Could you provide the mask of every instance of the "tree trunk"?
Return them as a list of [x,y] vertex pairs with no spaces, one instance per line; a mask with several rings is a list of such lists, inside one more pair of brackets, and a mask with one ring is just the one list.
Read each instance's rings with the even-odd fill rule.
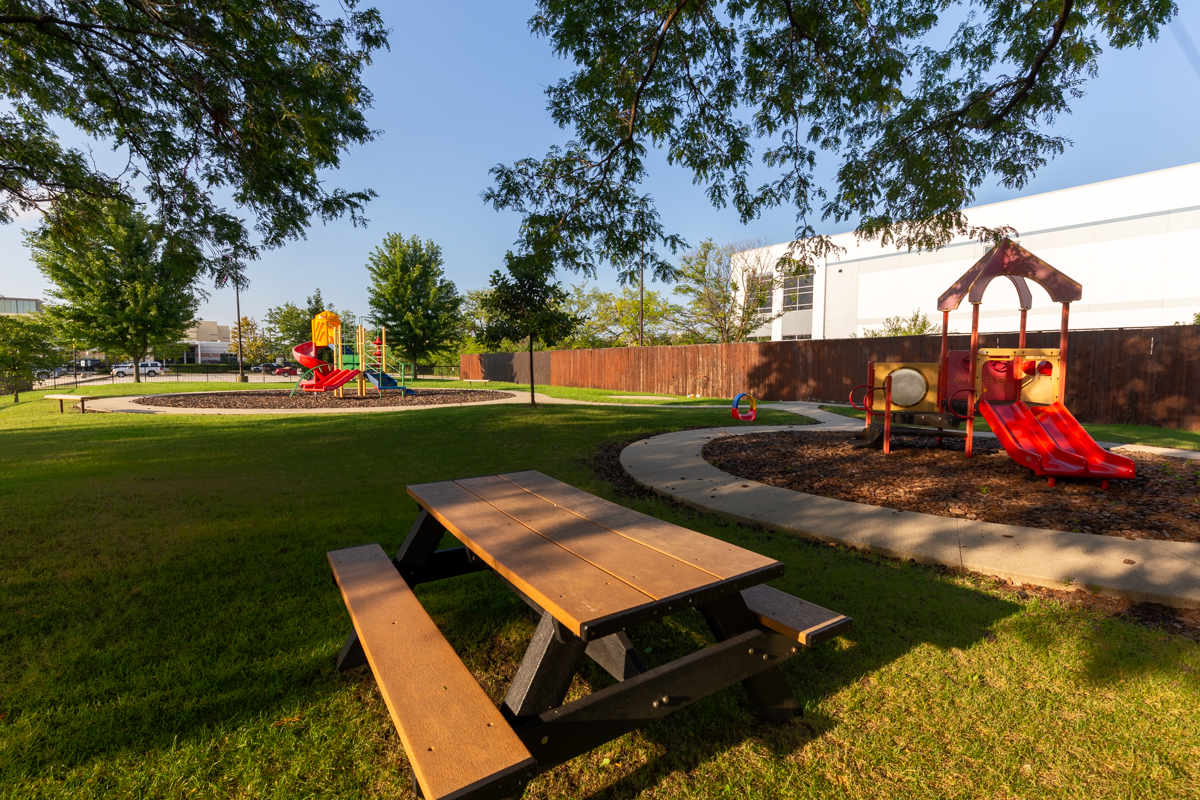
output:
[[534,344],[533,333],[530,334],[529,351],[530,388],[531,406],[536,406],[534,387]]

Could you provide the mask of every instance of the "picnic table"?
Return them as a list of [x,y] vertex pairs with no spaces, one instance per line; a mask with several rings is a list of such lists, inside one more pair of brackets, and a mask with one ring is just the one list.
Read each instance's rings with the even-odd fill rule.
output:
[[86,413],[86,408],[85,404],[87,399],[94,399],[100,396],[84,395],[62,394],[46,394],[43,399],[59,400],[60,414],[64,412],[64,401],[69,400],[78,400],[81,413]]
[[[533,776],[741,681],[757,713],[770,721],[784,721],[799,710],[779,666],[800,651],[847,630],[851,619],[764,585],[785,573],[781,563],[728,543],[624,508],[532,470],[507,474],[407,486],[422,510],[394,560],[375,544],[328,552],[328,559],[355,628],[338,657],[339,670],[369,664],[412,766],[414,790],[424,798],[517,798]],[[540,621],[500,709],[493,704],[417,600],[412,586],[488,569],[540,615]],[[718,643],[654,669],[647,669],[626,631],[631,627],[693,608],[702,613]],[[586,655],[619,681],[570,703],[562,703],[575,673]],[[447,531],[463,544],[458,548],[436,549]]]
[[475,383],[480,383],[485,384],[491,381],[488,379],[474,379],[462,378],[461,381],[469,383],[469,388],[473,388]]

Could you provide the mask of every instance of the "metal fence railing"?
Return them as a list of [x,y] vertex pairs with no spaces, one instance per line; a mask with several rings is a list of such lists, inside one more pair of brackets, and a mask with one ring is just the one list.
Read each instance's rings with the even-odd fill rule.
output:
[[[217,370],[207,371],[181,370],[168,367],[166,371],[152,376],[144,374],[140,376],[140,382],[149,384],[198,382],[205,383],[238,383],[237,371]],[[77,374],[66,374],[37,381],[33,388],[38,390],[83,387],[100,385],[127,384],[136,382],[131,374],[121,377],[108,373],[85,372]],[[417,376],[423,379],[457,380],[459,376],[459,365],[418,365]],[[258,384],[267,383],[291,386],[297,382],[298,376],[264,374],[246,369],[244,373],[247,383]]]

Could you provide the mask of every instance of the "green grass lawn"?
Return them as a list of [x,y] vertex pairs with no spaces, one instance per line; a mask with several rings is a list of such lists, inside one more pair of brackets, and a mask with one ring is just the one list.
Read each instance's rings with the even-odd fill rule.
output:
[[[0,408],[0,798],[411,798],[402,750],[369,673],[337,674],[332,663],[350,625],[323,554],[328,550],[376,541],[394,552],[417,513],[404,484],[532,468],[614,500],[585,462],[598,445],[654,431],[736,423],[720,410],[516,405],[383,414],[233,417],[58,414],[57,405],[32,393]],[[782,727],[758,722],[737,686],[541,776],[527,791],[529,798],[877,798],[952,797],[1175,798],[1200,796],[1200,646],[1092,613],[1040,601],[1015,602],[963,578],[739,526],[654,501],[626,504],[782,560],[788,574],[774,585],[856,618],[851,634],[803,653],[783,667],[806,712]],[[501,699],[535,624],[531,612],[487,572],[417,588],[427,608],[491,697]],[[695,611],[630,631],[652,666],[692,651],[707,634]],[[611,680],[588,666],[571,689],[575,697]],[[88,392],[183,391],[187,385],[146,384]],[[795,422],[795,416],[765,408],[762,423]]]
[[[1145,426],[1110,424],[1083,424],[1084,429],[1097,441],[1148,445],[1158,447],[1194,450],[1200,450],[1200,432]],[[821,405],[820,409],[844,416],[860,419],[864,419],[866,413],[848,406],[832,405]],[[979,431],[990,431],[990,427],[980,416],[975,419],[975,428]]]

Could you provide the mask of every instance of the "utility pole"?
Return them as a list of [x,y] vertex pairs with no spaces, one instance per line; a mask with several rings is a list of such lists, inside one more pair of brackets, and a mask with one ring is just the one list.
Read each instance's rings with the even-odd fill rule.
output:
[[245,332],[241,325],[242,319],[240,312],[240,287],[235,277],[235,298],[237,318],[238,342],[238,382],[246,382],[246,378],[243,372],[243,341]]
[[639,286],[640,290],[639,309],[639,346],[644,348],[644,249],[644,239],[641,243],[641,255],[639,267]]

